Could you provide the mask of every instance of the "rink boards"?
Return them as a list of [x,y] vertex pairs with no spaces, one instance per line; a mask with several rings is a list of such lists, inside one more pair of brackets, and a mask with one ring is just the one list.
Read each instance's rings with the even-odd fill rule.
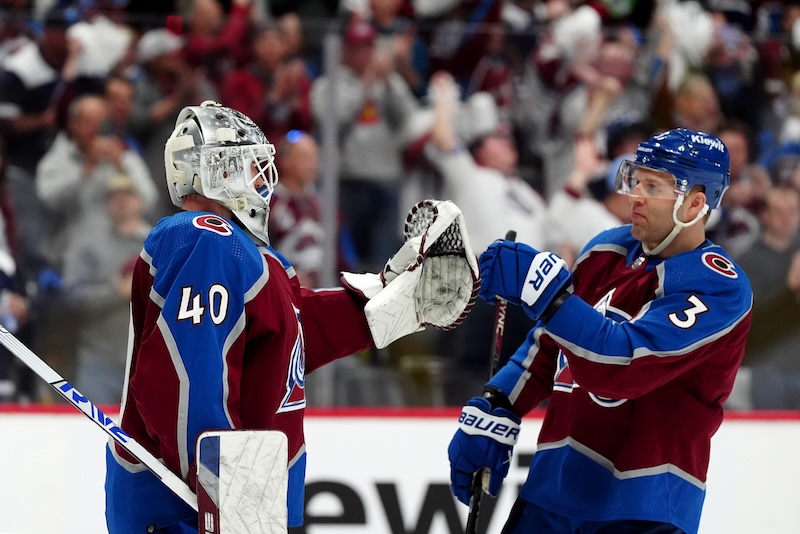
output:
[[[306,427],[308,458],[306,529],[307,534],[392,534],[396,533],[443,534],[463,532],[467,509],[449,496],[447,446],[455,429],[458,410],[369,410],[309,411]],[[72,409],[66,406],[26,408],[0,405],[0,477],[0,534],[105,532],[103,487],[105,434]],[[708,493],[701,529],[702,534],[769,532],[793,532],[800,522],[796,481],[800,479],[800,460],[795,449],[800,440],[800,413],[730,413],[713,441]],[[540,412],[524,419],[520,441],[504,488],[496,501],[485,499],[482,513],[491,519],[489,532],[498,532],[512,504],[519,484],[524,481],[541,422]],[[107,414],[115,419],[115,410],[104,407]]]

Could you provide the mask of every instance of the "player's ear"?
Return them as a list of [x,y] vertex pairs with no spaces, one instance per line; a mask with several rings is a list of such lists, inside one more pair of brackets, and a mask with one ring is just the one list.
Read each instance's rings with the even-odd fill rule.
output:
[[703,209],[707,202],[707,197],[702,187],[693,187],[684,202],[687,207],[687,214],[690,220],[692,219]]

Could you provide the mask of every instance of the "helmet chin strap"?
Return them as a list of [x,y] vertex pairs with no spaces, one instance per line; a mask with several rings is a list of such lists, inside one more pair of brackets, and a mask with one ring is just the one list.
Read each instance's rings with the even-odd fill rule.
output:
[[685,195],[681,195],[676,198],[673,210],[672,217],[674,224],[672,231],[664,238],[661,243],[651,250],[646,243],[642,243],[645,254],[649,256],[655,256],[662,252],[665,248],[671,244],[674,239],[683,228],[691,226],[699,221],[709,210],[708,204],[704,204],[704,206],[692,221],[686,222],[678,221],[677,212],[685,199]]

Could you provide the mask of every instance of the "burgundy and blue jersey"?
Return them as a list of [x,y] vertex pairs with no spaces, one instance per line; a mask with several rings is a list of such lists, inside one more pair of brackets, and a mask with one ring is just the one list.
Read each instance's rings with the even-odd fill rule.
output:
[[640,242],[632,237],[628,225],[601,233],[587,245],[573,268],[574,292],[546,324],[536,323],[526,341],[489,383],[505,391],[519,414],[524,414],[545,399],[549,401],[529,475],[520,495],[528,501],[560,514],[593,521],[638,519],[670,523],[688,533],[697,532],[704,499],[711,438],[723,420],[723,403],[729,395],[743,355],[751,318],[752,292],[748,278],[721,248],[708,241],[698,248],[665,259],[645,256]]
[[[311,290],[298,285],[292,266],[269,247],[259,247],[232,221],[210,213],[183,212],[161,220],[148,237],[134,270],[132,304],[132,336],[120,421],[122,428],[195,489],[195,443],[201,431],[216,429],[267,429],[285,432],[289,445],[289,526],[302,525],[305,464],[303,418],[306,405],[305,374],[333,360],[368,348],[372,342],[363,311],[363,301],[343,289]],[[197,513],[167,489],[154,476],[116,444],[110,444],[107,459],[107,520],[110,532],[144,532],[152,525],[158,528],[197,517]]]

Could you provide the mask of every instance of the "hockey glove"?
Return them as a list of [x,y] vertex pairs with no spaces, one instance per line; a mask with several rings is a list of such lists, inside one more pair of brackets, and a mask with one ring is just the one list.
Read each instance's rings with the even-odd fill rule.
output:
[[411,266],[422,262],[424,258],[421,254],[422,236],[417,236],[404,242],[400,249],[389,259],[380,273],[358,273],[342,272],[340,280],[343,286],[354,292],[366,301],[372,299],[385,287]]
[[444,330],[452,329],[462,323],[476,301],[479,283],[479,272],[477,258],[471,248],[463,215],[458,207],[450,201],[426,200],[418,203],[409,211],[404,228],[404,245],[387,262],[380,274],[364,274],[342,273],[342,284],[368,299],[364,311],[376,348],[382,348],[402,337],[429,326]]
[[497,297],[504,299],[513,304],[522,306],[525,313],[535,321],[549,318],[568,295],[568,291],[571,285],[572,276],[563,259],[551,252],[540,252],[525,244],[506,240],[496,240],[480,257],[481,287],[479,296],[489,303],[494,303]]
[[491,496],[497,496],[504,478],[508,474],[513,448],[517,441],[520,428],[520,418],[509,410],[499,407],[492,408],[488,399],[481,397],[474,397],[463,407],[459,422],[459,427],[448,448],[448,455],[451,467],[451,491],[458,500],[468,505],[471,497],[473,478],[476,473],[485,467],[489,472],[489,484],[486,490]]

